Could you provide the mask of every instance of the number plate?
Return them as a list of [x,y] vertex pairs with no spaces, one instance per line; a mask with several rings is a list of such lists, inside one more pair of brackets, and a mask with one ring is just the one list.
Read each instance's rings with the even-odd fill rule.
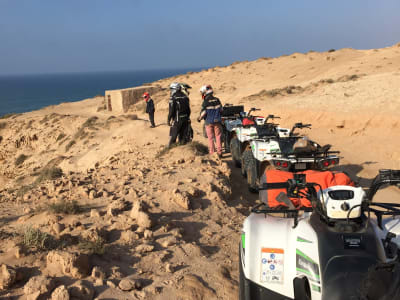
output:
[[306,169],[306,163],[296,163],[295,165],[295,169],[298,170],[302,170]]

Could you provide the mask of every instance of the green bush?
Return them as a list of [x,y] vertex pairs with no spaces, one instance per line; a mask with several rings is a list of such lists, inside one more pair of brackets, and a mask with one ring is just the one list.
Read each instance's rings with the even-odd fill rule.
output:
[[78,246],[80,249],[88,254],[95,254],[100,255],[104,254],[105,250],[105,240],[102,238],[100,237],[95,240],[96,241],[86,240],[81,240],[78,245]]
[[51,235],[48,234],[41,231],[30,226],[27,226],[24,231],[23,236],[23,245],[28,248],[31,249],[39,250],[40,251],[53,249],[55,246],[55,242]]

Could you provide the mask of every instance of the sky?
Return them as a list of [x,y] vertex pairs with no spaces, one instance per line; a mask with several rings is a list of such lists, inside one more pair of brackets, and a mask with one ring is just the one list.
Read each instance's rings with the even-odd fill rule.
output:
[[338,0],[332,1],[310,0],[249,0],[245,1],[227,0],[50,0],[0,0],[0,75],[20,74],[111,71],[130,70],[148,70],[222,66],[241,60],[252,60],[261,57],[274,57],[295,52],[323,51],[348,47],[362,49],[387,47],[400,42],[400,0]]

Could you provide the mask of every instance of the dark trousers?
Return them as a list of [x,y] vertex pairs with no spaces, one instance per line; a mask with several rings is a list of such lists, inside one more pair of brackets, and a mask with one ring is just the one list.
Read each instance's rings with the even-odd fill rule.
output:
[[179,121],[175,121],[170,130],[170,140],[168,145],[170,146],[174,143],[176,142],[176,138],[178,137],[180,145],[181,144],[185,144],[189,141],[187,140],[189,125],[189,119],[180,119]]
[[154,111],[148,113],[150,122],[152,127],[155,127],[154,118]]

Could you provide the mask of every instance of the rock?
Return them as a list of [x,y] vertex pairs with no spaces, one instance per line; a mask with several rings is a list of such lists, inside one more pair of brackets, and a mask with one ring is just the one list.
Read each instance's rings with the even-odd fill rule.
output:
[[146,244],[142,244],[136,247],[136,252],[140,253],[144,253],[153,251],[154,247],[153,245]]
[[100,216],[100,215],[99,211],[95,209],[91,209],[90,213],[90,217],[93,218],[99,218]]
[[70,253],[66,251],[50,251],[47,256],[47,268],[50,274],[56,276],[60,274],[60,273],[75,278],[80,279],[87,276],[89,273],[90,268],[89,265],[89,259],[86,254],[76,253]]
[[181,207],[187,210],[191,209],[191,205],[189,197],[187,192],[182,192],[178,189],[174,189],[172,192],[172,200]]
[[10,288],[15,282],[17,273],[15,269],[5,264],[2,264],[0,267],[0,290],[4,290]]
[[152,239],[153,237],[153,232],[151,230],[147,230],[147,228],[144,232],[144,238],[147,239]]
[[107,206],[107,214],[111,216],[113,216],[117,215],[123,211],[127,209],[128,204],[125,200],[121,199],[117,200],[115,200]]
[[166,272],[171,273],[175,272],[174,271],[174,269],[172,265],[168,263],[168,265],[167,263],[165,267],[166,271]]
[[52,278],[42,275],[38,275],[40,276],[35,276],[31,278],[30,279],[25,285],[24,288],[24,295],[25,293],[27,299],[36,299],[40,296],[41,298],[45,298],[49,297],[51,293],[55,286],[55,284]]
[[70,298],[69,293],[67,289],[63,284],[55,289],[51,295],[51,300],[69,300]]
[[16,245],[14,249],[13,249],[15,257],[16,258],[18,259],[22,257],[20,256],[23,256],[23,248],[21,246],[17,245]]
[[136,233],[130,230],[126,230],[126,231],[121,232],[121,237],[120,239],[123,243],[128,244],[132,244],[137,240],[139,239],[139,235]]
[[94,290],[92,286],[89,282],[85,281],[78,281],[68,288],[69,293],[71,297],[76,298],[82,300],[89,300],[93,299],[94,295]]
[[106,283],[108,287],[109,286],[111,288],[116,288],[116,285],[110,280],[109,279]]
[[139,285],[137,280],[131,279],[129,278],[125,278],[121,280],[118,286],[122,291],[130,291],[134,289],[138,288]]
[[104,270],[100,267],[98,266],[94,266],[96,267],[93,267],[91,275],[93,278],[100,279],[104,280],[106,277]]
[[90,190],[88,197],[89,195],[89,199],[93,200],[94,199],[97,197],[97,194],[95,190]]
[[165,248],[166,248],[175,244],[176,244],[176,238],[174,237],[170,237],[166,239],[161,242],[161,245]]
[[147,228],[151,228],[152,224],[152,221],[149,215],[145,212],[144,205],[142,201],[136,201],[134,204],[130,213],[130,217],[136,220],[137,225],[140,227],[147,229]]
[[54,223],[52,227],[52,230],[58,235],[65,229],[65,225],[61,223]]

